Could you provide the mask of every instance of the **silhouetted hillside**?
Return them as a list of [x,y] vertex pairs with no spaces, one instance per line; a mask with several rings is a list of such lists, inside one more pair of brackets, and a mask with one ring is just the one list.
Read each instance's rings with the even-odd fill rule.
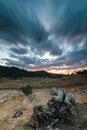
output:
[[61,77],[64,75],[58,74],[51,74],[44,71],[39,71],[31,72],[21,69],[14,67],[0,66],[0,79],[1,77],[14,78],[27,77],[45,77],[54,78]]
[[84,71],[78,71],[77,74],[82,75],[87,75],[87,70],[82,70]]

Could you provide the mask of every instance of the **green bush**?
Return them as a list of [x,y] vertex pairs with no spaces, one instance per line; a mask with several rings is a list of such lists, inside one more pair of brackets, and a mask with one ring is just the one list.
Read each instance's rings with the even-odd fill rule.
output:
[[28,95],[32,94],[32,87],[28,86],[30,85],[26,85],[21,87],[22,92],[26,95]]

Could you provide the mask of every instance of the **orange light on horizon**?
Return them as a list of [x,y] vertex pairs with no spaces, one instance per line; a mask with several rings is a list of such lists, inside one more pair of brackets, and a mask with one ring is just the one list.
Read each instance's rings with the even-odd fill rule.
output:
[[63,70],[58,69],[54,68],[56,69],[49,69],[45,68],[45,69],[38,67],[39,68],[35,68],[27,71],[32,71],[32,72],[36,71],[40,71],[43,70],[49,73],[60,74],[76,74],[76,72],[84,70],[87,70],[87,67],[80,68],[72,69],[61,69]]
[[71,69],[67,70],[69,69],[63,70],[64,69],[60,70],[55,69],[49,70],[46,71],[50,73],[61,74],[76,74],[76,72],[84,70],[87,70],[87,67],[82,68]]

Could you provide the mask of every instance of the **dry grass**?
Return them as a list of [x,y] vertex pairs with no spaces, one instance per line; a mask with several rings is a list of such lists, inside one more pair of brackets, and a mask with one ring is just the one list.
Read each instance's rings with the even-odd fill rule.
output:
[[[32,87],[32,88],[36,89],[40,88],[38,89],[45,88],[49,88],[57,86],[56,87],[64,88],[68,87],[69,88],[75,88],[79,86],[79,87],[82,86],[86,86],[87,84],[87,76],[81,76],[83,77],[79,76],[73,75],[71,76],[65,76],[61,78],[54,79],[50,78],[23,78],[15,80],[13,79],[0,79],[0,89],[19,89],[22,85],[27,84],[31,85]],[[87,87],[84,88],[87,89]]]

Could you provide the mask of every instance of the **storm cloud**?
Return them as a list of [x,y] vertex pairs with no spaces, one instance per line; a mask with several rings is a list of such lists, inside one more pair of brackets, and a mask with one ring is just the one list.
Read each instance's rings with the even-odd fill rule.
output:
[[2,64],[10,66],[10,65],[24,68],[28,70],[40,69],[47,70],[56,69],[61,70],[65,69],[69,70],[72,69],[81,68],[83,69],[87,67],[87,0],[81,1],[83,0],[28,0],[14,0],[16,1],[8,0],[0,0],[0,49],[1,47],[0,54],[0,64]]
[[9,0],[5,1],[7,0],[1,0],[0,3],[0,36],[1,38],[11,42],[18,42],[18,41],[22,42],[27,41],[24,39],[28,38],[32,38],[36,40],[37,41],[39,41],[43,39],[45,35],[45,31],[43,27],[38,19],[38,18],[35,12],[32,8],[30,4],[30,1],[26,0],[25,1],[23,0],[14,0],[16,1]]

